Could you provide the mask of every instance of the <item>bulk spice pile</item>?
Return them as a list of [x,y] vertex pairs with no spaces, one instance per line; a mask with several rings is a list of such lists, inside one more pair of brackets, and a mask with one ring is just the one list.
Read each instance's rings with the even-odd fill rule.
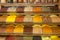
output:
[[0,40],[60,40],[60,37],[58,36],[38,36],[26,37],[16,37],[8,36],[6,37],[0,37]]
[[[25,22],[38,23],[46,23],[51,22],[52,23],[56,23],[60,22],[60,17],[56,15],[45,16],[37,15],[32,15],[34,16],[30,15],[24,15],[26,16],[22,15],[18,15],[20,16],[14,15],[7,15],[9,16],[5,15],[1,15],[3,16],[0,16],[0,22],[12,23],[17,22]],[[10,14],[12,14],[11,12]],[[9,13],[8,12],[8,14],[9,14]]]
[[39,7],[41,6],[37,7],[27,6],[17,6],[19,7],[13,6],[2,6],[0,10],[1,13],[13,13],[11,12],[18,13],[24,13],[31,12],[35,13],[44,12],[58,12],[58,6],[48,7],[43,7],[45,6]]
[[51,26],[46,24],[42,25],[34,24],[36,25],[29,26],[25,25],[25,27],[23,24],[19,24],[15,26],[11,24],[9,25],[1,26],[0,29],[0,33],[14,33],[18,34],[18,33],[22,34],[26,34],[24,33],[29,34],[34,35],[32,34],[37,35],[39,35],[44,34],[42,35],[46,34],[48,35],[51,34],[60,34],[60,27],[55,25],[53,25]]
[[57,3],[59,1],[57,0],[0,0],[1,3]]

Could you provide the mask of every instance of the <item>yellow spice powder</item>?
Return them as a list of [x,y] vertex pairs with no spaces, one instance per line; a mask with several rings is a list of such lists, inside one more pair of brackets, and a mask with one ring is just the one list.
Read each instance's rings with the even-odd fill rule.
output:
[[50,40],[52,39],[48,36],[42,36],[42,40]]
[[15,22],[16,15],[11,15],[7,17],[6,22]]
[[51,36],[51,40],[59,40],[58,36]]
[[36,15],[34,16],[33,17],[33,22],[37,23],[38,21],[38,23],[41,22],[42,22],[42,16]]
[[14,33],[23,33],[24,29],[24,26],[22,25],[17,25],[14,30]]

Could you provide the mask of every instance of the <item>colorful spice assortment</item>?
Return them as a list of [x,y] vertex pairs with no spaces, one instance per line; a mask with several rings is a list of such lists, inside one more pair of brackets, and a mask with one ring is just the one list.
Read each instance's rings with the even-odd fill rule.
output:
[[[54,15],[48,15],[50,16],[44,15],[37,15],[38,12],[38,14],[46,12],[47,14],[51,12],[58,12],[59,11],[58,6],[60,9],[60,6],[57,5],[59,1],[60,0],[0,0],[0,3],[5,5],[1,5],[2,7],[0,9],[0,13],[5,13],[10,15],[5,16],[7,15],[2,15],[4,16],[0,15],[0,22],[5,22],[1,24],[0,25],[0,35],[1,33],[5,35],[6,34],[10,34],[6,36],[8,37],[0,37],[0,40],[60,40],[60,37],[58,36],[53,36],[55,35],[58,34],[59,36],[60,32],[60,27],[59,27],[55,25],[41,24],[39,23],[59,23],[60,22],[60,18],[58,14],[58,16]],[[36,12],[36,15],[22,15],[24,16],[17,14],[20,13],[22,14],[23,12],[23,14],[28,13],[26,14],[34,13],[35,14]],[[18,3],[18,7],[16,4],[16,6],[12,7],[14,6],[6,6],[7,3],[12,5],[12,3],[15,5],[15,3]],[[46,4],[51,5],[49,4],[54,4],[54,6],[45,6]],[[34,36],[28,36],[28,37],[23,35],[31,35],[30,34]],[[51,35],[52,36],[41,36],[43,35]],[[16,35],[18,34],[18,37],[13,34],[17,34]],[[39,6],[42,4],[44,6]],[[11,36],[12,33],[14,36]],[[22,34],[23,36],[19,36]],[[23,6],[21,6],[22,3]],[[24,24],[27,23],[27,25]],[[32,23],[31,24],[31,25],[28,24]],[[53,35],[50,34],[55,34]],[[28,6],[25,6],[26,5]],[[31,6],[32,5],[34,6]],[[18,15],[20,16],[17,16]],[[4,24],[5,23],[7,24]]]
[[[46,0],[45,2],[44,0],[18,0],[18,1],[15,0],[4,0],[4,1],[3,0],[1,0],[1,3],[6,3],[7,1],[8,3],[15,3],[16,1],[17,3],[21,3],[24,2],[24,3],[37,3],[38,4],[38,3],[43,3],[44,4],[44,3],[57,3],[58,2],[58,0]],[[4,2],[5,1],[5,2]]]
[[[8,13],[6,12],[10,12],[21,13],[32,13],[30,12],[36,13],[40,13],[47,12],[45,13],[52,12],[58,12],[58,8],[54,9],[53,9],[50,7],[40,7],[28,6],[11,6],[13,7],[9,6],[3,6],[5,7],[1,7],[0,11],[1,10],[0,12],[4,13],[2,12],[4,12]],[[57,5],[57,7],[58,7],[58,6]],[[54,8],[54,7],[53,6],[53,8]]]
[[0,27],[0,33],[14,33],[19,34],[17,33],[26,34],[39,35],[44,34],[42,35],[46,35],[55,34],[53,35],[58,34],[60,34],[60,27],[57,26],[56,28],[56,25],[52,25],[52,26],[46,24],[42,25],[38,24],[31,25],[27,24],[27,25],[20,24],[13,26],[15,25],[11,24],[9,25],[5,25]]
[[[35,16],[28,15],[22,16],[24,15],[17,16],[16,14],[18,13],[6,13],[10,15],[9,16],[5,15],[1,15],[0,18],[0,22],[7,22],[5,23],[10,22],[27,22],[40,23],[59,23],[60,21],[60,17],[58,16],[50,15],[52,16],[46,16],[34,15]],[[58,20],[58,21],[57,22],[57,20]]]
[[24,36],[16,37],[15,37],[8,35],[10,36],[4,37],[0,37],[0,40],[60,40],[60,37],[58,36],[30,36],[32,37],[28,36],[30,37],[26,36],[22,37]]

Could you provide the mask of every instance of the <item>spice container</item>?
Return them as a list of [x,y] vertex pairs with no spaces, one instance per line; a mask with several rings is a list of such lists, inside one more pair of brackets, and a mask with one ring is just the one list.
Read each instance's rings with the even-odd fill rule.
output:
[[6,15],[2,15],[1,17],[0,15],[0,22],[7,22],[5,21],[7,17]]
[[16,12],[19,13],[24,13],[24,7],[20,6],[22,7],[17,7]]
[[51,36],[51,40],[59,40],[58,36]]
[[42,26],[42,34],[48,34],[46,35],[51,34],[52,34],[52,30],[50,26],[46,24]]
[[42,21],[42,16],[37,15],[33,15],[35,16],[32,16],[34,24],[35,23],[41,23]]
[[16,7],[9,7],[7,11],[8,12],[16,12]]
[[31,26],[27,24],[28,25],[25,25],[24,29],[24,33],[27,34],[32,34],[33,27],[31,27]]
[[29,6],[28,6],[24,8],[24,12],[33,12],[33,9],[32,11],[33,7]]
[[13,33],[14,27],[14,25],[7,25],[5,32],[6,33]]
[[24,16],[17,16],[15,22],[23,22],[24,18]]
[[19,33],[23,34],[24,28],[25,27],[21,24],[17,25],[16,24],[14,31],[14,33]]
[[7,16],[6,21],[7,23],[11,22],[15,22],[16,16],[17,15],[9,15],[11,16]]
[[60,27],[52,27],[51,30],[52,28],[52,33],[55,34],[60,34]]
[[36,13],[43,11],[42,10],[42,8],[40,7],[33,7],[33,12]]
[[32,22],[32,16],[28,15],[27,14],[24,18],[24,22]]
[[5,13],[7,12],[8,8],[9,7],[1,7],[0,12]]
[[42,18],[43,22],[42,20],[43,23],[49,23],[47,22],[51,23],[52,21],[50,17],[48,16],[43,16]]
[[37,25],[33,25],[33,34],[42,34],[42,30],[41,26],[36,24]]
[[53,23],[59,23],[60,21],[60,17],[59,17],[55,15],[52,15],[50,16]]
[[42,36],[42,40],[50,40],[52,39],[48,36]]

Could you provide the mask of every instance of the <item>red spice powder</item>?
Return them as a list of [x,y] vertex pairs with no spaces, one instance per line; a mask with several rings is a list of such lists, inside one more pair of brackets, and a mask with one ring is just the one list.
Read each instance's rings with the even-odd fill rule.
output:
[[23,22],[24,18],[24,16],[17,16],[15,22]]
[[9,36],[5,39],[8,40],[14,40],[14,37],[10,36]]

